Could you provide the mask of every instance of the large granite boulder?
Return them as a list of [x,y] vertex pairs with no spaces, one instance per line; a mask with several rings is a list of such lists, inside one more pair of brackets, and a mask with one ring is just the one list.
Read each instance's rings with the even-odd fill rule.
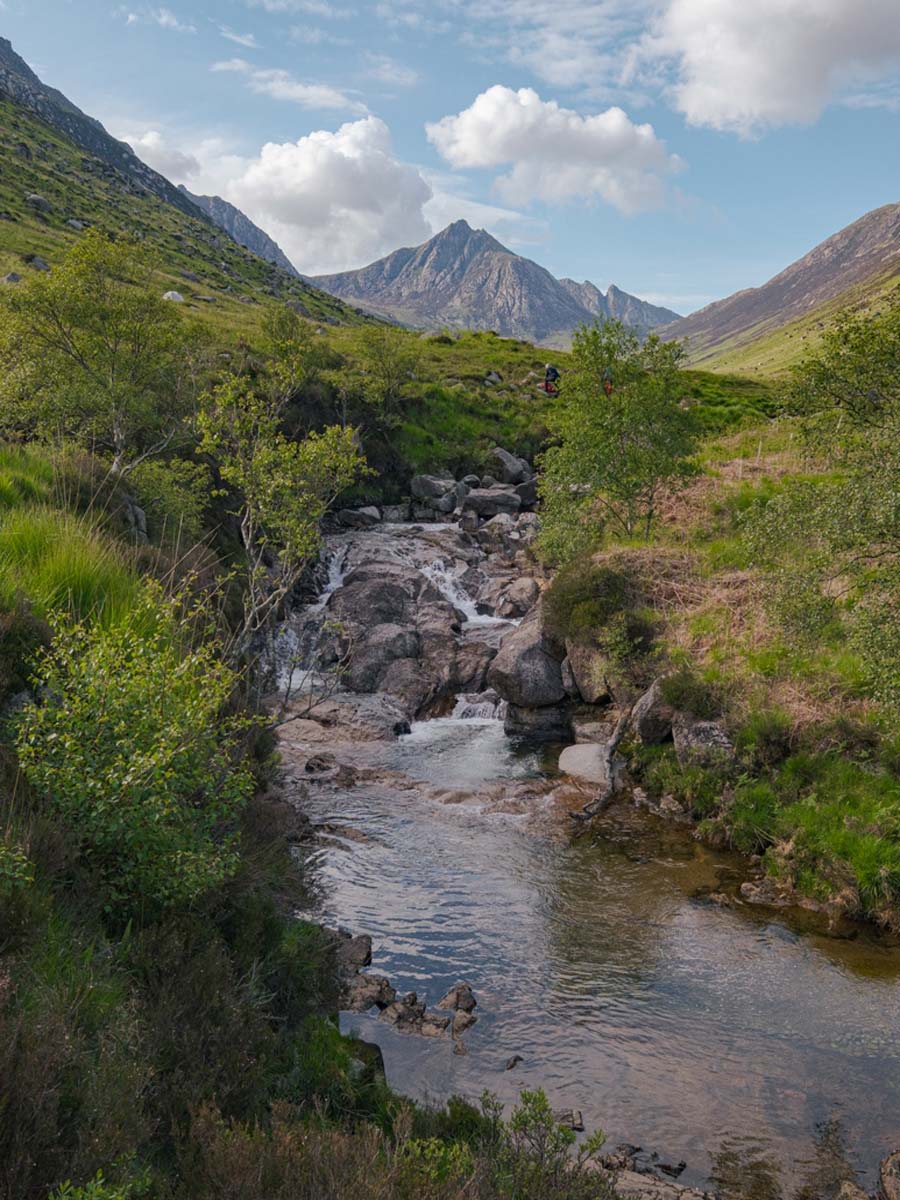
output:
[[507,484],[520,484],[532,478],[533,472],[527,461],[511,453],[500,447],[495,447],[492,451],[492,456],[497,460],[501,481]]
[[662,695],[662,679],[657,679],[635,704],[632,711],[632,726],[636,735],[644,745],[656,745],[666,740],[672,733],[672,724],[674,713],[672,706],[666,703]]
[[463,509],[474,512],[481,517],[493,517],[501,513],[516,514],[521,506],[521,500],[512,488],[497,486],[499,487],[473,489],[467,494],[463,502]]
[[566,641],[566,651],[571,671],[581,696],[585,703],[592,704],[606,703],[610,698],[610,691],[608,683],[609,665],[604,654],[598,648],[570,640]]
[[424,500],[439,499],[454,490],[456,481],[452,478],[421,474],[414,477],[411,482],[410,488],[412,496],[417,499]]
[[562,654],[543,629],[540,611],[537,607],[518,627],[506,635],[488,673],[488,685],[498,692],[502,698],[521,708],[537,708],[559,704],[566,698],[561,671]]
[[420,649],[420,638],[417,631],[391,623],[377,625],[366,631],[364,635],[353,647],[348,682],[353,691],[367,693],[383,690],[394,690],[389,688],[382,689],[381,684],[389,666],[399,659],[417,659]]

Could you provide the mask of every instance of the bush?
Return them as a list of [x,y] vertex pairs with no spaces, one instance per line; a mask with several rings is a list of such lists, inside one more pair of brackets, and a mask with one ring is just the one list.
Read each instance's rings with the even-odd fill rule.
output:
[[147,512],[150,535],[189,546],[200,540],[203,530],[203,517],[209,502],[211,485],[209,471],[205,465],[177,459],[167,462],[151,459],[143,462],[131,472],[129,479],[136,489],[139,502]]
[[584,643],[593,641],[598,631],[636,601],[635,589],[631,580],[620,572],[604,566],[598,566],[589,560],[577,562],[560,571],[544,594],[543,612],[546,629],[561,640],[572,640]]
[[720,714],[722,706],[721,700],[714,687],[699,678],[688,668],[683,667],[663,677],[660,686],[662,699],[677,711],[689,714],[699,719],[712,719]]
[[190,903],[235,871],[237,856],[233,822],[253,788],[249,770],[235,759],[235,744],[247,724],[221,715],[235,684],[235,676],[219,662],[210,646],[184,647],[176,636],[176,610],[152,588],[126,619],[105,629],[80,624],[68,629],[57,619],[53,646],[39,657],[35,682],[45,698],[24,708],[18,722],[16,744],[22,769],[32,786],[49,801],[78,839],[84,860],[97,872],[109,901],[149,909]]
[[22,849],[6,837],[0,834],[0,952],[4,951],[17,941],[27,920],[34,883],[34,866]]
[[790,719],[785,713],[777,710],[765,710],[752,714],[738,732],[736,739],[737,748],[748,758],[751,766],[759,770],[766,770],[777,766],[790,756],[793,746],[793,731]]

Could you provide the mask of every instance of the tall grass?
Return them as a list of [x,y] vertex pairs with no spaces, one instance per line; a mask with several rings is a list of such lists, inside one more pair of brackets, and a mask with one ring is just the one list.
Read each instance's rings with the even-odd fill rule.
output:
[[46,501],[51,495],[55,475],[53,463],[47,455],[29,448],[0,444],[0,514],[20,507],[24,504]]

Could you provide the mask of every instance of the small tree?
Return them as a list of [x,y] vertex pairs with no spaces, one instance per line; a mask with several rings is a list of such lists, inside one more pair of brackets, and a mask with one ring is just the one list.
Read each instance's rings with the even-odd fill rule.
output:
[[134,242],[108,240],[97,231],[87,231],[54,272],[37,274],[25,284],[6,289],[0,311],[0,393],[5,427],[67,437],[110,453],[112,473],[123,475],[145,459],[166,449],[178,434],[196,396],[202,338],[197,327],[186,322],[174,304],[161,299],[147,254]]
[[389,325],[372,323],[361,328],[354,338],[350,375],[355,377],[357,388],[367,404],[384,424],[390,424],[395,418],[398,405],[416,372],[420,359],[419,347],[414,335]]
[[544,454],[541,493],[544,504],[542,546],[551,558],[566,559],[600,537],[605,527],[628,539],[638,533],[649,536],[660,492],[683,484],[697,470],[690,460],[699,436],[699,427],[691,412],[680,405],[679,367],[684,354],[681,346],[650,337],[642,344],[636,334],[616,320],[580,329],[575,335],[572,368],[547,421],[555,442]]
[[320,522],[336,497],[356,480],[366,467],[355,430],[333,426],[295,442],[279,428],[284,405],[277,388],[260,391],[244,378],[231,375],[203,399],[199,422],[201,437],[200,449],[218,460],[223,480],[237,492],[242,541],[248,559],[242,624],[234,639],[233,657],[243,663],[254,644],[271,635],[274,619],[308,563],[317,555],[321,545]]

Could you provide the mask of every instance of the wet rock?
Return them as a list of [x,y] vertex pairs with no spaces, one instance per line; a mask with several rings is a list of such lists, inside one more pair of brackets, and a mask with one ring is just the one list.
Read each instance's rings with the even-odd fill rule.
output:
[[507,708],[504,724],[505,732],[511,736],[519,736],[537,741],[562,742],[570,740],[572,732],[570,710],[565,706],[549,706],[537,708],[523,707],[510,703]]
[[532,478],[533,472],[528,462],[520,457],[514,455],[500,447],[495,447],[492,451],[492,456],[499,463],[500,478],[503,483],[516,485],[521,484]]
[[544,632],[539,609],[535,609],[519,626],[504,637],[497,655],[488,671],[488,684],[513,705],[527,709],[557,705],[567,697],[561,673],[562,655],[553,641]]
[[455,482],[453,478],[435,476],[422,474],[414,477],[411,482],[410,489],[413,497],[420,500],[439,499],[454,489]]
[[672,720],[672,734],[676,755],[680,764],[707,767],[720,766],[734,757],[734,747],[723,727],[718,722],[697,719],[687,714],[675,713]]
[[605,656],[596,648],[570,640],[566,641],[566,651],[572,673],[580,694],[585,703],[592,704],[607,702],[611,698],[607,678],[609,666]]
[[475,488],[479,488],[481,485],[481,479],[476,475],[470,474],[463,477],[461,481],[464,484],[470,489]]
[[452,1020],[452,1032],[454,1036],[459,1036],[476,1023],[477,1017],[472,1013],[461,1011],[457,1011]]
[[371,963],[372,951],[372,940],[370,936],[365,934],[354,935],[345,929],[327,930],[334,946],[335,962],[339,973],[349,973],[357,971]]
[[425,1016],[426,1006],[424,1001],[419,1001],[416,992],[410,992],[392,1002],[383,1012],[383,1019],[390,1024],[407,1031],[420,1027]]
[[447,1030],[451,1023],[451,1018],[427,1013],[422,1021],[418,1031],[425,1037],[437,1037],[443,1035]]
[[305,770],[308,774],[315,775],[323,774],[335,768],[337,764],[336,756],[329,752],[323,752],[312,756],[306,761]]
[[453,677],[457,692],[481,693],[487,690],[487,679],[490,667],[497,653],[496,648],[481,640],[466,640],[456,649]]
[[516,1054],[507,1059],[504,1070],[509,1071],[514,1069],[524,1061],[524,1059],[520,1054]]
[[478,1004],[470,984],[464,981],[460,981],[453,986],[435,1006],[439,1009],[471,1013]]
[[396,997],[396,990],[385,976],[357,972],[343,982],[340,1001],[343,1011],[366,1012],[375,1006],[383,1010],[393,1003]]
[[366,506],[358,509],[341,509],[336,515],[337,522],[346,528],[359,529],[370,529],[381,522],[381,512],[376,506]]
[[664,701],[661,688],[662,680],[658,678],[645,693],[638,699],[632,711],[632,726],[636,734],[644,745],[656,745],[666,740],[672,733],[673,708]]
[[511,488],[497,487],[473,489],[467,494],[463,503],[464,510],[472,511],[482,517],[493,517],[500,513],[506,513],[513,514],[518,512],[521,506],[520,498]]
[[870,1200],[867,1192],[858,1184],[852,1181],[844,1181],[841,1186],[837,1194],[836,1200]]
[[354,625],[365,629],[377,625],[389,624],[410,626],[415,616],[413,599],[404,586],[387,578],[359,578],[358,573],[348,577],[343,586],[335,590],[330,599],[328,607],[331,615],[337,619],[347,621]]
[[879,1178],[879,1200],[900,1200],[900,1151],[896,1151],[884,1159],[880,1165]]
[[[436,687],[434,681],[428,676],[417,659],[407,658],[400,658],[391,663],[381,679],[381,690],[400,699],[413,714],[419,714],[436,695]],[[408,727],[403,732],[409,733]]]
[[558,763],[559,770],[566,775],[605,787],[609,785],[610,779],[607,745],[595,743],[577,743],[565,748],[560,755]]
[[373,627],[365,633],[363,640],[354,646],[348,676],[348,683],[352,690],[358,692],[393,691],[393,688],[382,688],[382,681],[390,665],[400,659],[418,659],[421,643],[419,634],[414,630],[391,623],[384,623]]

